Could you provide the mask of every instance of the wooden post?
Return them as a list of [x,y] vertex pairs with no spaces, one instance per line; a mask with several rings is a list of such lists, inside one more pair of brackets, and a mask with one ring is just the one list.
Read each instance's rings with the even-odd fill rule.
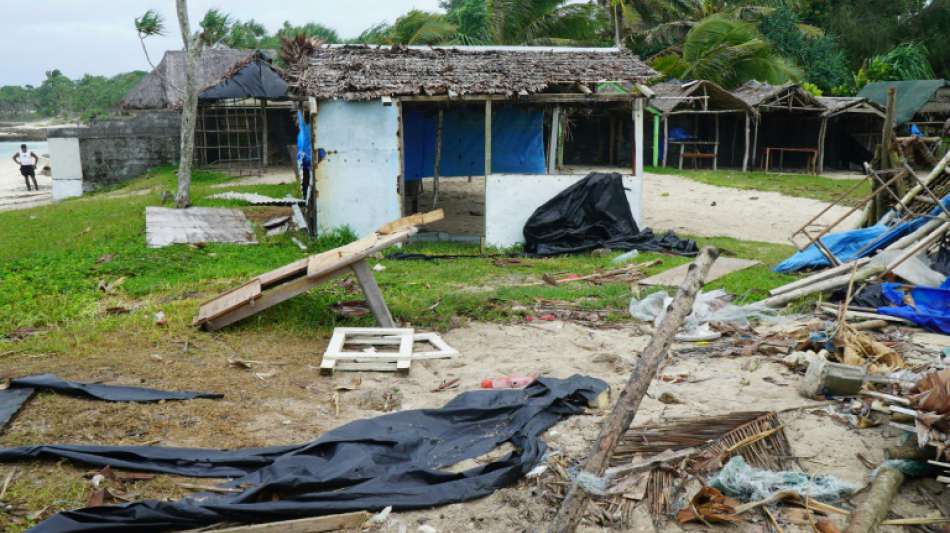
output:
[[547,170],[549,174],[554,174],[556,169],[557,153],[557,149],[559,136],[560,118],[561,108],[559,104],[556,104],[553,110],[552,114],[551,129],[549,138]]
[[396,100],[395,104],[397,112],[399,126],[398,143],[398,153],[400,169],[400,173],[397,179],[397,192],[399,197],[400,213],[402,216],[406,216],[406,200],[407,196],[406,183],[405,160],[405,123],[403,111],[403,105],[400,100]]
[[373,274],[372,270],[365,259],[363,259],[353,264],[351,268],[354,272],[366,298],[367,302],[377,321],[380,327],[389,328],[394,328],[396,325],[386,304]]
[[657,113],[653,113],[653,150],[652,165],[655,167],[659,166],[659,143],[660,121],[660,115]]
[[745,134],[744,138],[745,142],[743,162],[743,166],[742,168],[743,172],[748,171],[749,158],[750,152],[750,113],[746,111],[745,116]]
[[665,167],[667,166],[668,155],[670,150],[669,143],[669,117],[664,115],[663,122],[664,134],[663,153],[662,166]]
[[319,106],[318,101],[311,96],[308,100],[309,108],[309,118],[311,133],[311,163],[309,176],[302,177],[309,181],[307,202],[308,228],[311,236],[316,236],[318,232],[318,228],[319,210],[317,204],[319,196],[317,189],[317,182],[316,175],[319,164],[318,133],[318,120]]
[[762,118],[758,116],[754,122],[754,131],[752,147],[751,154],[751,166],[755,167],[757,159],[757,143],[759,132],[760,127]]
[[565,124],[568,123],[567,117],[568,113],[566,109],[562,109],[561,114],[561,120],[559,120],[558,140],[557,147],[556,170],[559,174],[563,166],[565,146],[566,130]]
[[269,160],[268,124],[267,100],[261,100],[262,122],[262,126],[263,130],[262,135],[262,166],[266,169],[269,163],[268,158]]
[[883,466],[872,483],[864,502],[851,513],[848,526],[844,533],[869,533],[876,530],[889,512],[893,501],[905,478],[904,474],[892,466]]
[[719,142],[720,144],[720,116],[718,113],[714,115],[715,127],[715,140],[714,151],[713,166],[713,170],[718,170]]
[[493,128],[492,124],[493,116],[492,102],[489,98],[485,103],[485,159],[484,168],[486,177],[492,173],[492,134]]
[[438,201],[440,187],[440,171],[442,150],[443,136],[444,110],[440,108],[438,112],[437,119],[434,162],[433,173],[433,202],[432,209],[436,208]]
[[637,97],[634,101],[633,119],[635,150],[635,159],[633,167],[635,176],[643,178],[644,173],[643,156],[644,158],[643,148],[644,134],[643,130],[644,108],[644,97]]
[[816,171],[815,173],[819,175],[823,173],[824,169],[826,137],[827,135],[828,121],[829,121],[828,117],[823,117],[821,123],[819,134],[818,159]]
[[[616,130],[617,122],[612,115],[608,117],[609,123],[608,153],[608,165],[615,165],[616,135]],[[599,138],[602,142],[602,137]]]
[[[600,433],[582,469],[581,475],[602,476],[618,442],[630,427],[642,400],[662,363],[666,358],[674,336],[687,316],[691,313],[696,296],[704,284],[704,278],[720,253],[716,248],[705,247],[690,267],[685,279],[651,341],[641,354],[637,364],[611,412],[604,421]],[[585,516],[590,497],[574,480],[569,488],[551,528],[550,533],[572,533]]]

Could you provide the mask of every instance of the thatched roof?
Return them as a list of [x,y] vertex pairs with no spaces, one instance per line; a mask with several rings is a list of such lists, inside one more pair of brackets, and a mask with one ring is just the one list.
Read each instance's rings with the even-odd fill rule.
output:
[[827,109],[824,114],[830,116],[845,113],[852,111],[867,110],[876,112],[883,115],[885,110],[878,104],[863,97],[827,97],[823,96],[816,99]]
[[753,108],[743,100],[715,83],[707,80],[700,80],[685,82],[673,80],[654,85],[650,87],[657,95],[651,100],[650,105],[665,114],[673,111],[706,110],[730,110],[754,112]]
[[[185,53],[181,51],[168,51],[156,68],[138,83],[121,101],[120,106],[125,109],[171,109],[180,108],[182,99],[182,91],[185,85]],[[235,70],[235,66],[250,59],[255,52],[248,50],[209,48],[202,51],[198,63],[198,88],[205,88],[220,82],[224,77]]]
[[824,107],[818,99],[799,85],[794,83],[788,83],[781,85],[773,85],[752,80],[732,92],[755,109],[764,106],[770,106],[780,101],[790,98],[795,101],[797,106],[812,108],[816,111],[824,111]]
[[454,95],[505,95],[534,94],[552,90],[561,85],[581,84],[590,85],[607,81],[643,82],[657,74],[633,54],[615,49],[506,47],[429,47],[425,48],[346,46],[325,46],[316,49],[306,64],[291,73],[292,83],[298,95],[325,99],[368,100],[388,96]]

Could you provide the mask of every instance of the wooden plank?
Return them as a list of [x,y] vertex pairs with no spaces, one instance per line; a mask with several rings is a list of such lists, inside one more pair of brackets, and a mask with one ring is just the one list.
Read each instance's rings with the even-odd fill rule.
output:
[[[407,328],[390,328],[336,328],[324,354],[320,370],[322,375],[331,375],[335,370],[348,371],[393,371],[408,372],[411,364],[414,335],[414,330]],[[343,350],[350,336],[376,336],[379,341],[378,345],[391,345],[390,340],[395,337],[399,339],[399,352],[349,352]],[[373,339],[360,339],[364,341],[370,341]],[[360,342],[360,344],[368,344],[368,342]]]
[[407,229],[411,227],[420,226],[433,223],[441,220],[445,218],[444,210],[440,208],[426,213],[417,213],[386,224],[379,228],[376,233],[383,235],[389,235]]
[[266,289],[289,278],[297,277],[305,273],[309,262],[309,258],[305,258],[294,262],[264,274],[258,277],[260,281],[262,288]]
[[214,299],[203,304],[199,309],[199,313],[193,324],[198,325],[227,313],[241,306],[250,302],[261,295],[261,283],[259,278],[252,280],[246,284],[223,294]]
[[[707,283],[714,281],[730,274],[759,264],[759,261],[734,258],[720,257],[713,265],[706,279]],[[678,267],[671,269],[650,277],[639,282],[640,285],[653,286],[678,286],[686,276],[689,269],[690,264],[685,264]]]
[[352,268],[364,293],[368,304],[376,319],[378,324],[382,327],[392,328],[396,326],[391,314],[384,300],[373,273],[365,259],[362,259],[353,264]]
[[330,272],[348,267],[354,263],[376,252],[405,241],[418,230],[411,227],[386,236],[381,236],[375,233],[348,245],[310,257],[307,272],[307,277],[318,277]]
[[[364,511],[355,512],[317,517],[235,527],[213,530],[216,533],[320,533],[350,529],[360,528],[370,519],[371,513]],[[200,530],[191,530],[195,532]]]

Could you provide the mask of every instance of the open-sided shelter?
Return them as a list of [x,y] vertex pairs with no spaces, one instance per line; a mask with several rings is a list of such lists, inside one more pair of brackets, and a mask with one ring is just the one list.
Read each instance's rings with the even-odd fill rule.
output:
[[841,170],[854,170],[863,171],[862,164],[873,159],[875,150],[881,141],[885,113],[881,106],[863,97],[818,97],[817,99],[826,109],[822,116],[824,136],[822,149],[818,164],[818,173],[823,172],[826,167]]
[[626,153],[630,165],[624,180],[635,219],[641,215],[644,91],[638,86],[656,73],[629,52],[608,48],[474,47],[401,47],[323,46],[315,50],[310,58],[291,69],[291,92],[307,103],[315,152],[325,156],[316,169],[316,223],[321,230],[347,225],[361,235],[407,212],[407,189],[417,180],[450,176],[484,176],[484,238],[489,245],[509,246],[523,241],[522,226],[537,207],[583,177],[576,168],[616,165]]
[[[288,147],[294,143],[293,105],[288,100],[287,85],[283,72],[274,66],[266,53],[259,51],[207,48],[200,53],[196,80],[199,88],[199,104],[195,140],[195,162],[199,167],[258,172],[272,164],[291,162]],[[156,68],[128,93],[121,103],[121,107],[128,111],[161,110],[180,111],[184,95],[186,58],[184,51],[168,51]]]
[[751,150],[751,125],[756,117],[755,110],[743,100],[713,82],[702,80],[683,82],[673,80],[651,86],[655,94],[651,101],[651,111],[655,110],[657,119],[652,126],[654,160],[662,158],[663,167],[671,163],[683,168],[684,162],[691,162],[696,166],[707,160],[714,169],[723,166],[747,169]]
[[792,83],[776,86],[751,80],[735,90],[734,94],[756,110],[758,117],[753,134],[752,149],[753,164],[759,163],[766,171],[775,168],[785,171],[787,158],[798,161],[796,166],[817,174],[823,148],[826,123],[823,119],[825,108],[818,99],[797,84]]
[[909,129],[912,125],[917,126],[924,135],[939,136],[945,123],[950,117],[950,81],[941,79],[925,80],[888,81],[869,83],[857,94],[883,107],[886,106],[888,89],[895,88],[896,110],[896,123]]

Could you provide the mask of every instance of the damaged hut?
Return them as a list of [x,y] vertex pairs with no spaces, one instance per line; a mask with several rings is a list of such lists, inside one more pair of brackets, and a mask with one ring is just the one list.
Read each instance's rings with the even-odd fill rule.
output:
[[902,127],[902,133],[913,133],[911,128],[915,126],[921,135],[931,137],[942,137],[944,124],[950,119],[950,81],[940,79],[928,80],[888,81],[869,83],[857,94],[881,106],[886,106],[888,90],[893,88],[896,92],[896,124]]
[[817,98],[798,85],[792,83],[776,86],[751,80],[735,90],[734,94],[756,110],[758,118],[754,128],[752,157],[753,165],[758,164],[766,171],[773,169],[784,171],[788,162],[809,173],[815,173],[819,171],[825,135],[826,121],[822,119],[826,109]]
[[[624,183],[634,217],[639,220],[641,211],[644,95],[650,92],[640,85],[656,73],[629,52],[608,48],[475,47],[402,47],[322,46],[291,70],[291,92],[307,104],[316,154],[325,156],[316,169],[316,223],[321,230],[347,225],[361,235],[414,210],[422,180],[432,184],[430,201],[439,206],[440,179],[469,177],[474,196],[464,198],[462,212],[446,208],[446,219],[474,213],[469,236],[495,246],[510,246],[523,241],[522,227],[536,208],[582,178],[591,168],[626,165]],[[484,202],[483,213],[474,207]]]
[[706,160],[713,169],[723,166],[747,170],[751,149],[751,124],[756,120],[756,112],[749,104],[713,82],[701,80],[687,82],[673,81],[661,83],[650,87],[656,93],[651,102],[651,112],[656,111],[652,128],[654,162],[661,158],[664,167],[670,162],[682,169],[684,164],[692,163],[695,169]]
[[[230,172],[260,173],[266,167],[277,164],[291,164],[290,146],[294,144],[293,105],[288,101],[287,86],[283,72],[272,64],[270,57],[265,52],[213,48],[202,50],[198,65],[199,106],[195,135],[195,162],[198,167],[224,169]],[[179,50],[166,53],[159,65],[125,96],[121,104],[124,110],[167,110],[178,112],[181,108],[185,83],[185,54]]]
[[826,167],[838,170],[851,170],[863,172],[862,163],[873,160],[876,147],[881,143],[885,113],[883,107],[874,102],[862,97],[818,97],[818,101],[827,109],[822,116],[824,136],[823,147],[818,163],[818,172],[821,173]]

